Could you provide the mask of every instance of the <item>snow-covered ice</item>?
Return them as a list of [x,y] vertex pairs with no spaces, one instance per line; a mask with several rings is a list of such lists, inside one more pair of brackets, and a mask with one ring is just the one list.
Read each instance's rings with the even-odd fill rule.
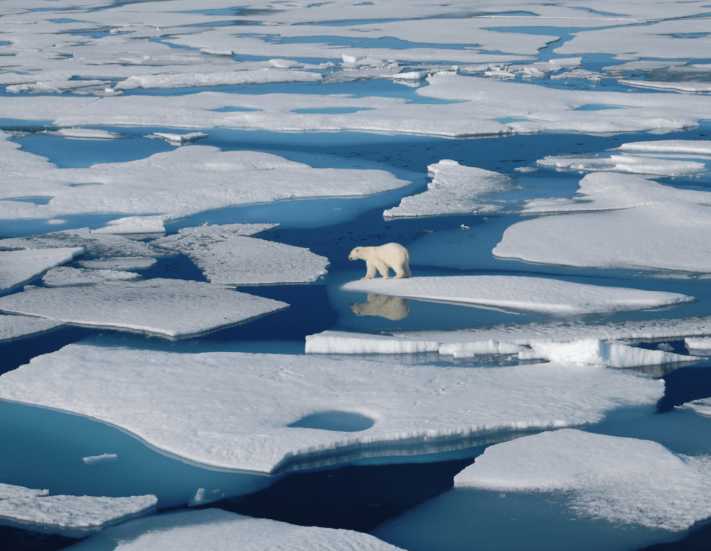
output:
[[384,218],[400,218],[492,212],[498,210],[501,206],[486,201],[482,196],[511,189],[510,178],[502,174],[473,167],[465,166],[453,160],[443,160],[428,166],[428,173],[432,179],[426,191],[416,195],[403,198],[398,206],[384,211]]
[[321,333],[306,336],[305,350],[306,354],[408,354],[432,352],[438,352],[440,343],[436,341],[417,340],[387,335],[375,335],[328,330]]
[[41,334],[51,331],[62,326],[62,323],[39,318],[15,315],[0,315],[0,343]]
[[683,160],[624,154],[612,154],[605,156],[584,155],[578,156],[549,156],[537,161],[537,166],[551,168],[560,171],[595,172],[603,171],[629,173],[658,176],[678,176],[689,175],[702,172],[706,169],[706,165],[702,162],[691,160]]
[[83,268],[109,270],[128,271],[148,269],[154,265],[158,261],[154,258],[144,257],[134,257],[128,256],[124,257],[116,256],[107,259],[99,260],[81,260],[77,263]]
[[711,398],[705,398],[703,399],[695,400],[684,405],[684,407],[689,408],[702,415],[706,416],[711,417]]
[[521,438],[489,447],[476,462],[455,477],[455,488],[487,489],[511,492],[553,492],[567,501],[572,513],[624,524],[633,524],[675,531],[683,530],[711,515],[711,456],[689,457],[676,455],[656,442],[588,433],[573,429],[565,429]]
[[219,509],[205,509],[200,511],[174,512],[131,521],[116,527],[110,528],[72,547],[72,551],[95,551],[109,549],[116,551],[193,551],[198,548],[213,551],[227,551],[237,549],[244,551],[314,551],[318,550],[339,551],[396,551],[400,548],[385,543],[370,535],[354,531],[328,528],[299,526],[273,520],[247,517]]
[[246,224],[202,226],[180,230],[178,234],[162,238],[153,243],[157,246],[178,251],[189,256],[203,272],[208,281],[218,284],[235,285],[289,284],[313,282],[326,273],[328,259],[313,253],[307,249],[251,237],[253,234],[270,229],[272,225]]
[[659,154],[677,154],[698,155],[711,157],[711,140],[656,140],[652,141],[627,142],[619,146],[619,150],[627,152]]
[[429,301],[522,311],[540,312],[558,315],[576,315],[600,312],[608,312],[654,308],[689,301],[690,297],[680,294],[638,290],[627,288],[597,286],[544,278],[517,276],[433,276],[402,279],[379,279],[352,281],[342,286],[345,291],[374,293]]
[[[43,249],[43,248],[23,250],[0,250],[0,293],[10,291],[40,276],[49,269],[66,263],[83,253],[84,249],[80,247],[65,247],[63,248]],[[2,241],[0,241],[0,248],[2,248]]]
[[711,337],[685,337],[685,343],[688,349],[693,352],[702,354],[707,353],[711,353]]
[[165,232],[165,223],[166,216],[158,216],[134,216],[115,219],[110,221],[103,227],[92,231],[96,234],[129,235],[161,234]]
[[76,325],[144,333],[174,339],[187,338],[245,322],[288,307],[285,303],[231,290],[210,284],[184,280],[155,278],[148,280],[128,282],[116,281],[93,285],[68,286],[52,288],[36,288],[0,298],[0,311],[36,316]]
[[212,86],[246,84],[259,84],[289,82],[309,82],[320,81],[322,77],[319,73],[293,70],[286,70],[274,68],[266,68],[255,70],[243,70],[213,73],[196,73],[160,74],[133,76],[121,81],[116,85],[116,89],[123,90],[129,90],[139,88],[168,88]]
[[149,134],[148,137],[159,139],[161,139],[172,145],[178,146],[194,142],[207,137],[207,134],[203,132],[190,132],[181,134],[177,133],[155,132],[156,133]]
[[61,535],[72,538],[84,538],[108,526],[144,515],[153,511],[157,503],[156,496],[150,495],[123,497],[106,497],[59,495],[48,495],[47,490],[36,490],[15,486],[0,484],[0,525],[24,529],[29,531]]
[[569,265],[583,267],[613,267],[666,270],[689,272],[711,272],[711,243],[706,237],[711,225],[711,211],[708,206],[711,199],[710,192],[674,188],[633,175],[605,173],[592,173],[581,179],[578,195],[573,199],[538,200],[529,203],[527,212],[559,212],[563,215],[541,217],[517,223],[507,229],[493,252],[497,257],[521,259],[532,262]]
[[[474,442],[522,431],[598,422],[609,411],[624,406],[643,405],[651,408],[662,395],[664,383],[613,370],[583,366],[576,368],[552,364],[483,369],[399,365],[395,362],[342,360],[321,356],[227,353],[176,353],[86,343],[69,345],[54,353],[33,358],[30,363],[0,377],[0,398],[63,410],[97,419],[128,431],[153,446],[172,455],[214,467],[265,472],[279,472],[358,462],[406,461],[407,456],[424,457],[438,452],[472,446]],[[338,420],[343,415],[370,421],[359,432],[347,431]],[[321,412],[318,428],[299,428],[299,421]],[[112,392],[106,393],[106,377],[111,374]]]
[[141,276],[133,272],[116,270],[94,269],[67,267],[58,267],[50,270],[43,276],[42,280],[46,286],[52,287],[100,283],[108,281],[126,281],[135,280]]

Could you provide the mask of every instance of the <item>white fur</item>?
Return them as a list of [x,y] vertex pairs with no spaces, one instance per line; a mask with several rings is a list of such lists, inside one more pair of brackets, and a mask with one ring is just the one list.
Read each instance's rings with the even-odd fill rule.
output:
[[367,271],[364,277],[366,279],[372,279],[378,272],[382,278],[389,278],[389,270],[392,269],[395,273],[395,278],[405,278],[411,275],[409,264],[409,253],[405,247],[397,243],[388,243],[380,246],[362,247],[357,247],[352,250],[349,255],[349,260],[365,260],[367,267]]

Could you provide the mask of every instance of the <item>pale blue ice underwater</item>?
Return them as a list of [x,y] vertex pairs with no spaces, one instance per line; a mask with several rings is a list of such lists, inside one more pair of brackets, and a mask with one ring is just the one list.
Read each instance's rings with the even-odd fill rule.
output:
[[[694,130],[658,135],[640,133],[611,136],[550,134],[457,140],[355,133],[279,134],[274,132],[203,129],[209,136],[198,143],[228,150],[251,149],[271,152],[319,167],[380,167],[412,182],[408,188],[365,199],[330,199],[299,201],[217,210],[175,222],[169,231],[202,223],[277,222],[282,226],[265,234],[265,238],[306,247],[331,259],[330,275],[314,286],[252,287],[246,291],[289,301],[291,308],[250,324],[179,343],[72,328],[0,346],[0,373],[16,368],[34,356],[86,338],[98,338],[99,342],[182,351],[231,350],[301,354],[304,336],[331,328],[368,332],[476,327],[498,323],[543,322],[551,317],[406,300],[408,315],[402,321],[354,314],[351,306],[367,300],[366,296],[341,292],[339,285],[360,275],[362,267],[346,262],[347,251],[356,244],[386,240],[405,242],[411,248],[414,268],[419,274],[492,273],[524,273],[592,283],[682,292],[698,300],[669,309],[585,317],[587,321],[684,317],[711,313],[711,289],[700,279],[652,279],[634,271],[566,268],[497,260],[490,252],[505,228],[521,218],[512,211],[493,216],[462,216],[383,222],[382,210],[396,204],[402,196],[425,188],[426,165],[446,158],[512,175],[519,188],[503,197],[513,205],[533,197],[568,197],[575,193],[579,175],[542,171],[524,175],[513,171],[547,155],[600,152],[630,141],[653,139],[705,139],[711,129],[706,125]],[[226,508],[297,522],[373,530],[384,519],[448,488],[453,475],[483,451],[480,445],[456,454],[436,456],[416,465],[366,466],[289,477],[253,499],[229,500],[234,494],[260,490],[274,480],[260,474],[209,469],[160,453],[118,429],[82,417],[0,401],[0,440],[4,444],[0,459],[4,482],[49,489],[53,493],[108,495],[157,494],[163,508],[183,507],[201,487],[225,498]],[[675,536],[664,532],[571,518],[558,497],[542,500],[537,496],[458,491],[422,504],[422,532],[415,531],[394,542],[432,550],[429,528],[436,525],[451,535],[450,549],[467,549],[494,541],[507,550],[538,537],[543,549],[583,549],[632,549]],[[588,430],[657,440],[676,452],[694,455],[711,452],[711,426],[692,412],[669,409],[673,405],[711,394],[710,366],[701,362],[668,375],[667,396],[656,413],[648,408],[616,412]],[[40,120],[16,141],[28,151],[44,156],[62,168],[140,159],[172,147],[144,136],[161,128],[110,128],[125,136],[117,140],[75,140],[36,132],[49,125]],[[240,93],[280,92],[396,96],[415,102],[432,101],[414,94],[412,89],[384,80],[324,85],[294,84],[211,88]],[[104,225],[112,216],[81,216],[58,226],[0,221],[0,236]],[[203,280],[201,273],[185,256],[162,260],[144,275]],[[500,359],[450,362],[426,357],[410,361],[437,361],[444,370],[453,363],[474,369],[502,363]],[[708,190],[709,179],[669,179],[671,185]],[[81,458],[104,453],[118,453],[117,461],[87,465]],[[172,90],[143,90],[134,93],[163,94],[194,93],[199,88]],[[549,530],[568,535],[557,546],[544,538]],[[510,518],[526,519],[525,529],[512,532],[507,523]],[[607,56],[586,56],[587,65],[610,65]],[[603,88],[626,91],[622,85],[602,82]],[[13,121],[0,121],[2,128],[15,128]],[[564,82],[553,85],[575,87],[582,83]],[[414,47],[410,44],[386,44],[390,47]],[[385,531],[377,533],[386,540],[392,535]],[[676,349],[683,350],[682,342],[671,342]],[[387,479],[387,492],[377,493]],[[462,526],[471,539],[462,539]]]

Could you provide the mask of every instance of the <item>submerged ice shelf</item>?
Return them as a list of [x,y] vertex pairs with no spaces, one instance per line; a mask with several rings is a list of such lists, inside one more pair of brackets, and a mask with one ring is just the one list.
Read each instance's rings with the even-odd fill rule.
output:
[[[279,473],[345,464],[402,462],[414,457],[435,459],[438,452],[472,446],[476,442],[524,431],[597,422],[609,411],[627,405],[652,406],[661,396],[664,383],[598,367],[572,368],[554,364],[485,369],[454,368],[333,359],[298,355],[227,353],[176,353],[88,343],[68,345],[59,351],[39,357],[0,378],[0,398],[68,411],[118,426],[166,453],[205,465],[233,470]],[[353,432],[325,412],[340,412],[369,418],[373,426]],[[319,424],[308,428],[299,421],[319,413],[325,414]],[[115,390],[108,396],[105,391],[105,377],[110,374]]]

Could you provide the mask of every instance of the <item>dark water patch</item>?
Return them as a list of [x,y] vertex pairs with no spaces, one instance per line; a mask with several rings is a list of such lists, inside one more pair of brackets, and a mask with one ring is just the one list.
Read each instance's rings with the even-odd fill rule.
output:
[[247,107],[233,106],[225,106],[217,108],[212,111],[219,112],[223,112],[227,113],[234,112],[253,112],[262,111],[259,109]]
[[77,543],[77,539],[68,538],[56,535],[44,534],[16,528],[0,526],[0,541],[3,551],[54,551],[66,548]]
[[77,342],[95,333],[94,331],[82,328],[67,326],[63,326],[43,334],[0,343],[0,375],[11,371],[28,362],[35,357],[56,351],[71,343]]
[[708,551],[711,547],[711,519],[707,519],[696,523],[690,528],[687,535],[676,541],[672,542],[656,544],[642,548],[640,551]]
[[664,376],[663,379],[665,383],[665,393],[662,399],[658,403],[657,407],[660,412],[665,412],[670,411],[675,407],[694,400],[711,397],[711,363],[707,360],[701,360],[700,363],[693,366],[679,368]]
[[207,281],[201,270],[194,264],[190,258],[183,254],[177,254],[158,258],[155,264],[141,272],[144,278],[161,278],[187,280],[203,282]]
[[268,35],[250,35],[266,42],[276,44],[323,44],[336,47],[398,50],[422,48],[460,51],[479,48],[481,44],[473,43],[437,43],[409,41],[390,36],[376,37],[352,37],[332,35],[292,36]]
[[47,205],[53,197],[51,196],[29,196],[9,197],[0,199],[2,201],[23,202],[38,205]]
[[454,476],[473,462],[473,458],[483,450],[477,449],[464,459],[431,463],[413,463],[363,467],[355,466],[329,471],[289,475],[272,486],[257,493],[217,503],[220,508],[254,517],[269,518],[306,526],[316,526],[358,530],[371,530],[384,521],[452,488]]

